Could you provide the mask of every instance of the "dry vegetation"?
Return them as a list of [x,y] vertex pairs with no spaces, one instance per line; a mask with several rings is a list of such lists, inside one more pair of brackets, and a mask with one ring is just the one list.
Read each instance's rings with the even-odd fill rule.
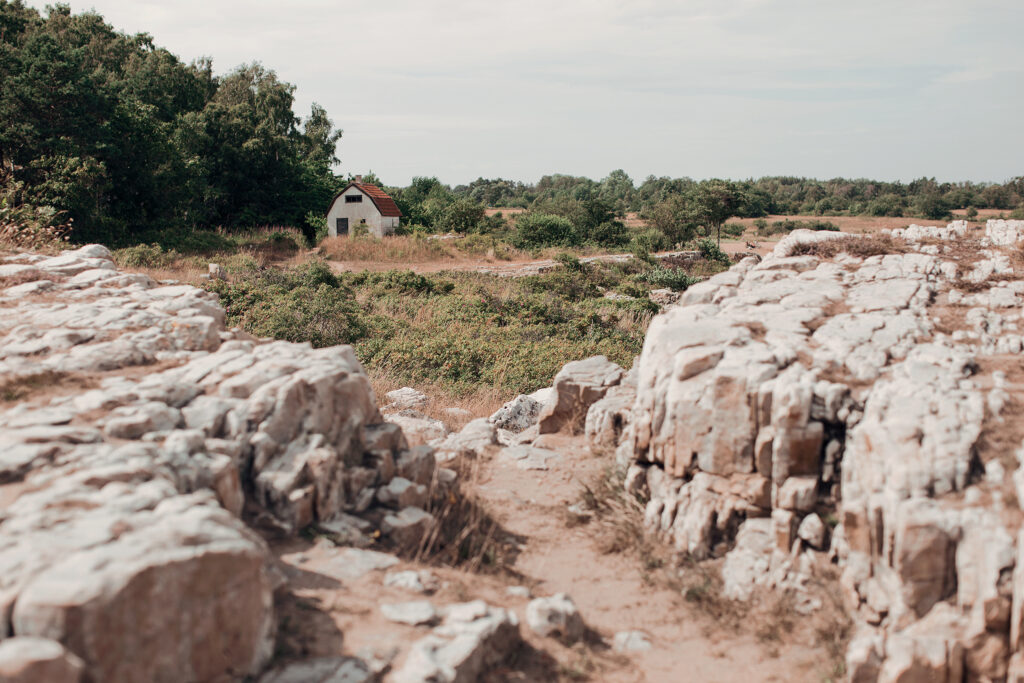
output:
[[868,258],[873,256],[903,253],[909,251],[910,247],[900,240],[896,240],[885,234],[867,236],[855,239],[839,239],[799,244],[791,252],[791,256],[811,255],[823,258],[832,258],[841,252],[857,258]]

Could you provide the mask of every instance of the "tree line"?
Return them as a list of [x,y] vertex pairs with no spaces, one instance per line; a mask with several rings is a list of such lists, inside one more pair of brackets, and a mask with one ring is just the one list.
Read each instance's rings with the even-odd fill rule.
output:
[[45,17],[19,0],[0,0],[0,208],[7,220],[74,220],[73,238],[114,243],[129,241],[139,233],[168,229],[286,224],[307,227],[306,214],[322,212],[339,182],[331,171],[340,134],[323,108],[315,104],[303,121],[292,112],[294,87],[278,79],[274,72],[254,63],[217,77],[208,58],[186,65],[146,34],[126,35],[116,31],[94,12],[73,15],[67,5],[50,6]]
[[[146,34],[127,35],[116,31],[94,12],[73,15],[67,5],[51,6],[45,15],[17,0],[0,0],[0,222],[73,222],[73,239],[115,244],[137,242],[168,231],[282,225],[299,227],[312,239],[331,198],[347,181],[333,172],[340,134],[323,108],[314,104],[305,119],[294,115],[294,88],[256,62],[217,77],[208,58],[185,64]],[[926,177],[909,183],[838,179],[824,181],[790,176],[732,181],[649,176],[638,184],[620,169],[599,180],[563,174],[545,175],[535,183],[480,178],[466,185],[449,186],[432,177],[417,177],[406,187],[387,187],[404,214],[403,229],[415,232],[491,233],[522,248],[592,244],[619,248],[638,238],[653,249],[687,242],[697,235],[717,234],[727,218],[784,214],[901,216],[943,219],[956,209],[999,209],[1024,216],[1024,175],[1002,183],[940,183]],[[528,209],[513,222],[485,213],[486,206]],[[623,218],[631,211],[646,220],[649,230],[627,229]],[[371,172],[365,180],[385,187]]]
[[[908,183],[839,178],[824,180],[787,176],[773,176],[731,183],[740,195],[739,216],[756,218],[771,214],[786,215],[852,215],[921,217],[935,219],[946,218],[952,210],[970,209],[1024,210],[1024,176],[1018,176],[1004,183],[938,182],[933,178],[921,178]],[[620,213],[650,211],[663,202],[693,191],[704,183],[690,178],[648,177],[637,185],[623,170],[615,170],[599,181],[584,177],[558,174],[543,176],[535,185],[500,179],[478,179],[468,184],[455,186],[452,190],[456,196],[469,198],[489,206],[527,208],[538,202],[584,194],[600,197]]]

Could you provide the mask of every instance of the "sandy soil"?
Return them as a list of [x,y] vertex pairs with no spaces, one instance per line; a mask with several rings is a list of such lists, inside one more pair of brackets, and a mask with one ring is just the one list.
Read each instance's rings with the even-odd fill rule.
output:
[[[476,574],[448,567],[428,567],[443,585],[429,600],[436,606],[479,598],[517,613],[527,645],[509,668],[492,672],[487,681],[591,680],[627,683],[692,680],[746,683],[753,681],[820,681],[828,675],[828,654],[808,643],[806,634],[763,643],[752,628],[721,627],[683,598],[680,592],[644,573],[638,557],[631,552],[602,553],[593,524],[573,525],[564,508],[579,498],[582,484],[594,480],[607,465],[606,459],[594,457],[578,438],[554,436],[545,445],[557,449],[562,456],[546,471],[522,470],[500,456],[480,461],[472,484],[504,532],[518,542],[518,552],[510,565],[497,574]],[[380,657],[399,650],[394,666],[399,667],[410,641],[426,635],[427,629],[389,623],[381,616],[378,604],[425,599],[401,589],[383,586],[383,572],[377,571],[352,581],[336,580],[323,573],[337,552],[329,543],[288,540],[275,547],[295,592],[282,606],[285,621],[282,654],[292,656],[377,653]],[[574,600],[590,631],[585,642],[570,647],[532,634],[525,623],[526,597],[511,597],[505,590],[512,585],[527,586],[535,597],[567,592]],[[616,631],[645,630],[654,646],[648,652],[615,653],[611,646]],[[407,560],[391,569],[423,569],[429,566]]]

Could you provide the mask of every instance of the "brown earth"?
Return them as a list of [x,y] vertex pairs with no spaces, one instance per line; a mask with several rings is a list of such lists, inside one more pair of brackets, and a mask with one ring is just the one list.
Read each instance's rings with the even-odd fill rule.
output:
[[[275,548],[288,573],[294,593],[284,603],[283,651],[292,657],[406,650],[410,642],[427,634],[427,629],[388,622],[380,614],[379,604],[427,599],[436,606],[476,599],[516,612],[527,645],[507,667],[491,672],[486,681],[590,680],[628,683],[692,680],[746,683],[753,681],[822,681],[834,674],[835,660],[819,639],[828,628],[819,615],[812,619],[789,613],[729,603],[727,617],[685,599],[685,581],[670,580],[667,570],[654,569],[635,547],[609,552],[597,523],[582,524],[565,509],[580,498],[584,485],[592,486],[608,466],[607,457],[594,457],[580,438],[554,434],[546,445],[558,450],[560,457],[547,471],[522,470],[500,456],[478,461],[469,486],[500,526],[500,536],[516,547],[508,564],[483,573],[407,560],[389,570],[429,569],[443,584],[430,599],[382,584],[382,572],[373,572],[352,582],[339,582],[318,572],[336,552],[328,542],[286,541]],[[571,646],[533,634],[524,621],[528,598],[508,595],[509,586],[526,586],[536,598],[566,591],[571,596],[589,628],[585,641]],[[640,629],[649,635],[653,647],[647,652],[619,653],[611,648],[615,632]],[[393,665],[401,667],[401,655]]]

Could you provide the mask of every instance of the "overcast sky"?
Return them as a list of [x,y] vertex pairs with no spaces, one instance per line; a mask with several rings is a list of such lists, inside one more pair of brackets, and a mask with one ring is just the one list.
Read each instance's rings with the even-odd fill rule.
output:
[[571,173],[598,179],[621,167],[638,182],[648,175],[740,178],[778,175],[866,177],[893,180],[935,175],[940,180],[1002,181],[1024,173],[1024,55],[1021,50],[1024,4],[1021,0],[387,0],[87,0],[69,0],[74,12],[94,9],[125,33],[146,32],[185,61],[209,55],[218,74],[256,59],[296,86],[296,112],[306,116],[311,102],[321,103],[345,134],[339,146],[340,172],[376,172],[387,184],[404,185],[415,175],[435,175],[451,185],[481,176],[533,181],[546,173]]

